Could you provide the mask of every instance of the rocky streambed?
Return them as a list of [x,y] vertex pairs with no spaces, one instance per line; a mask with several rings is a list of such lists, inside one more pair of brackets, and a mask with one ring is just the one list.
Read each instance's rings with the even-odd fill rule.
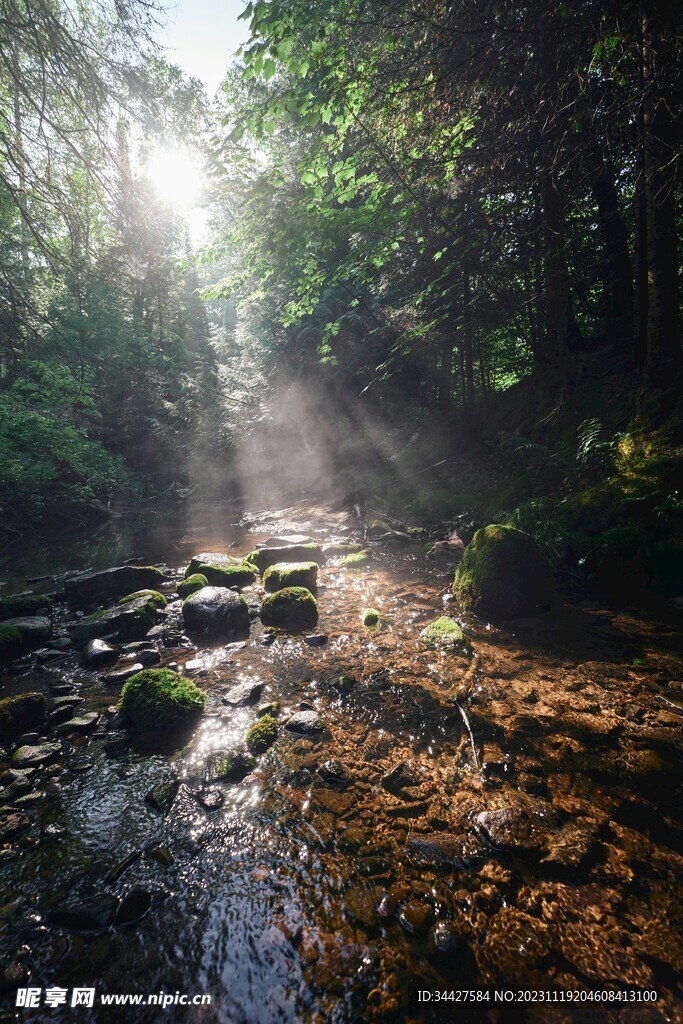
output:
[[[519,1020],[683,1020],[680,983],[683,953],[680,751],[683,699],[675,622],[556,595],[548,612],[499,626],[463,613],[452,595],[453,566],[429,560],[413,537],[374,537],[344,513],[297,508],[175,535],[168,527],[138,538],[134,593],[153,588],[166,603],[141,595],[119,605],[128,584],[99,581],[87,595],[69,575],[32,588],[57,591],[51,607],[26,601],[19,617],[42,619],[41,632],[7,653],[0,698],[23,697],[4,718],[0,775],[1,981],[7,1019],[14,1019],[17,986],[95,986],[99,992],[209,992],[212,1006],[169,1010],[175,1021],[408,1021],[510,1019],[507,1007],[417,1001],[420,990],[521,989],[642,993],[630,1001],[530,1003],[514,1009]],[[162,667],[194,681],[206,698],[203,713],[181,730],[133,732],[116,707],[127,680],[142,670]],[[206,568],[243,567],[222,626],[188,616],[177,588]],[[262,609],[291,559],[317,600],[318,620],[263,625]],[[72,1009],[20,1010],[25,1020],[66,1019]],[[225,580],[219,573],[184,598],[187,603]],[[128,1008],[127,1020],[152,1021],[157,1011]],[[105,543],[96,568],[107,568]],[[88,1020],[110,1019],[95,1008]]]

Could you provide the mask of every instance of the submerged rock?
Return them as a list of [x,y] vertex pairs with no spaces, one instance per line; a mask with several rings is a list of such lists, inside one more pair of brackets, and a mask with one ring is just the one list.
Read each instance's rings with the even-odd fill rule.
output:
[[113,895],[104,893],[89,900],[78,903],[69,904],[52,911],[49,915],[51,922],[58,927],[75,931],[96,931],[109,927],[113,922],[119,906],[119,900]]
[[144,669],[143,663],[139,661],[120,669],[102,675],[101,678],[104,683],[112,686],[121,685],[138,673]]
[[431,930],[429,937],[429,946],[435,953],[451,957],[465,954],[467,948],[462,938],[459,928],[451,921],[438,921]]
[[406,850],[409,860],[415,865],[427,867],[460,866],[463,856],[463,837],[448,833],[434,832],[424,835],[417,835],[409,837],[406,844]]
[[74,733],[85,734],[91,731],[96,727],[99,720],[99,715],[93,711],[89,713],[69,720],[56,727],[59,734],[65,734]]
[[239,782],[252,771],[256,763],[255,759],[252,755],[242,751],[215,751],[209,756],[206,766],[206,778],[208,782],[214,781]]
[[154,809],[165,815],[169,812],[176,798],[180,785],[179,779],[167,779],[159,782],[148,791],[144,798],[146,803]]
[[531,848],[537,845],[533,835],[533,826],[529,815],[521,808],[510,807],[481,812],[475,819],[475,828],[486,841],[493,846],[502,849]]
[[453,591],[464,609],[496,619],[504,619],[534,614],[544,610],[549,606],[554,586],[552,574],[536,542],[528,535],[509,526],[491,525],[477,531],[467,548],[455,575]]
[[372,558],[372,551],[369,549],[363,549],[363,550],[353,553],[347,555],[342,558],[339,563],[340,567],[354,569],[364,567]]
[[9,743],[17,739],[25,732],[41,727],[45,724],[47,709],[46,700],[42,693],[33,692],[7,698],[0,701],[0,742]]
[[140,888],[133,888],[123,898],[118,906],[114,921],[115,925],[124,925],[134,923],[138,921],[148,912],[152,905],[152,896],[147,890]]
[[245,600],[233,591],[220,587],[204,587],[186,599],[183,605],[182,614],[185,627],[189,630],[214,638],[235,634],[244,634],[249,632],[250,626],[249,610]]
[[316,625],[318,620],[318,612],[317,603],[310,591],[303,587],[287,587],[271,595],[265,599],[261,608],[261,619],[264,625],[268,625],[296,629],[305,629]]
[[65,581],[64,589],[68,599],[82,605],[130,595],[137,591],[157,587],[164,579],[163,573],[154,566],[120,566],[97,572],[89,572],[78,574]]

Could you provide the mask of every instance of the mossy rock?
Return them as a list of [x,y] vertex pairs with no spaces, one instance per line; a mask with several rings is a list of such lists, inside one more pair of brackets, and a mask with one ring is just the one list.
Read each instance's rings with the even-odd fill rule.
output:
[[15,627],[2,624],[0,626],[0,663],[6,663],[20,655],[22,647],[21,638],[21,633]]
[[267,597],[264,601],[261,608],[261,619],[264,625],[277,626],[285,628],[301,629],[310,628],[316,625],[318,620],[318,612],[317,603],[312,593],[304,587],[287,587]]
[[341,559],[340,564],[341,567],[354,569],[364,567],[372,558],[372,552],[368,549],[363,549],[363,550],[347,555]]
[[252,754],[242,751],[229,751],[219,750],[211,753],[208,758],[206,768],[206,782],[239,782],[249,774],[255,766],[256,762]]
[[[5,620],[1,627],[6,640],[4,645],[10,658],[15,657],[20,654],[24,654],[44,645],[52,637],[52,629],[50,619],[42,616],[27,616]],[[16,634],[18,634],[18,648],[16,645]],[[0,651],[3,644],[0,640]]]
[[123,688],[118,708],[128,725],[136,731],[166,730],[187,724],[202,713],[206,699],[205,694],[191,681],[168,669],[148,669],[137,673],[126,682]]
[[455,575],[453,590],[463,609],[484,615],[494,620],[535,614],[549,607],[554,585],[550,569],[537,544],[528,534],[508,526],[494,524],[478,530],[466,550]]
[[51,611],[53,602],[52,597],[38,594],[21,594],[0,599],[0,621],[17,617],[32,616],[42,611]]
[[445,647],[464,647],[466,643],[465,635],[458,623],[448,616],[443,616],[438,619],[426,627],[420,634],[423,640],[434,645]]
[[249,751],[253,754],[260,754],[266,751],[276,741],[278,734],[278,726],[276,721],[270,714],[266,714],[253,723],[248,730],[246,736],[246,745]]
[[279,563],[306,562],[314,562],[319,565],[324,563],[325,558],[322,548],[315,544],[302,544],[280,547],[267,547],[254,550],[246,556],[246,561],[256,566],[262,575],[268,568]]
[[366,608],[362,614],[362,622],[365,627],[372,628],[379,626],[381,621],[381,615],[376,609],[370,608]]
[[0,701],[0,742],[9,743],[18,739],[22,734],[43,726],[46,720],[47,708],[46,699],[42,693],[32,692],[6,698]]
[[344,543],[333,543],[324,546],[324,551],[327,556],[338,557],[359,552],[359,551],[363,550],[363,545],[359,543],[346,542]]
[[65,581],[64,588],[67,598],[80,605],[94,604],[110,599],[117,599],[141,590],[158,586],[164,579],[163,573],[154,566],[121,566],[98,572],[81,573]]
[[199,573],[194,573],[177,584],[177,591],[180,597],[184,600],[191,595],[204,587],[208,586],[208,581],[205,575]]
[[70,636],[75,646],[84,646],[90,639],[116,634],[123,640],[141,639],[154,625],[156,617],[156,603],[148,597],[137,597],[114,607],[97,611],[84,618],[71,629]]
[[271,593],[287,587],[304,587],[312,591],[317,585],[318,564],[312,562],[292,562],[276,563],[268,568],[263,575],[263,581],[266,591]]
[[198,569],[198,574],[205,577],[209,586],[232,588],[236,587],[241,589],[254,583],[256,579],[256,571],[252,566],[245,563],[223,566],[214,564],[202,563]]
[[151,601],[158,610],[167,606],[167,601],[164,595],[157,591],[148,589],[135,592],[121,599],[117,604],[123,605],[141,598]]
[[199,572],[201,565],[211,565],[223,568],[230,566],[238,566],[244,563],[244,559],[218,552],[202,552],[192,557],[185,573],[185,579]]

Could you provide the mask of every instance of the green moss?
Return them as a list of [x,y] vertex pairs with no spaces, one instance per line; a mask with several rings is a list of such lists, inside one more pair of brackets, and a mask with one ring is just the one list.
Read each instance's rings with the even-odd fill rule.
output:
[[442,616],[424,629],[421,634],[422,638],[429,642],[444,646],[453,646],[465,643],[465,636],[460,626],[451,618],[447,616]]
[[234,587],[240,588],[254,584],[256,577],[256,573],[252,566],[243,563],[235,566],[223,566],[207,564],[200,564],[198,574],[205,577],[209,585],[229,588]]
[[150,669],[141,671],[130,678],[123,687],[118,709],[133,728],[140,731],[169,729],[186,723],[202,713],[206,699],[205,694],[191,681],[168,669]]
[[510,618],[534,613],[547,607],[552,596],[553,580],[547,564],[535,541],[525,533],[508,526],[493,524],[477,531],[467,548],[455,575],[453,589],[463,608],[495,618]]
[[47,705],[44,694],[36,692],[31,692],[10,697],[0,700],[0,742],[11,742],[19,738],[22,733],[41,727],[45,723]]
[[118,604],[123,605],[139,598],[144,598],[152,603],[156,609],[164,608],[167,603],[166,598],[159,591],[146,589],[135,592],[119,600]]
[[340,567],[353,568],[361,567],[369,562],[372,557],[372,552],[368,549],[363,549],[363,550],[350,554],[341,559],[340,563]]
[[318,565],[314,562],[277,563],[269,567],[263,575],[263,581],[266,591],[273,592],[288,587],[305,587],[310,590],[314,589],[317,584]]
[[184,600],[192,594],[205,587],[208,586],[208,580],[204,574],[196,573],[179,582],[177,586],[177,591],[180,597]]
[[253,754],[259,754],[264,752],[276,741],[278,734],[278,726],[276,721],[269,713],[256,720],[248,730],[246,736],[246,745],[249,751]]
[[303,587],[287,587],[271,595],[264,600],[261,609],[261,618],[264,625],[268,625],[295,628],[308,628],[316,625],[318,618],[317,602],[309,590]]
[[366,608],[362,614],[362,621],[364,626],[369,627],[375,627],[379,625],[381,621],[380,613],[376,609],[370,608]]
[[93,638],[120,631],[127,640],[142,635],[155,625],[156,605],[154,600],[145,595],[141,597],[133,597],[121,604],[94,612],[84,618],[73,627],[70,633],[72,641],[76,646],[81,646]]
[[21,634],[16,627],[0,625],[0,656],[5,660],[10,660],[19,654],[21,649]]
[[38,594],[26,594],[7,597],[0,600],[0,620],[17,617],[32,616],[41,610],[46,609],[51,609],[53,602],[52,597]]

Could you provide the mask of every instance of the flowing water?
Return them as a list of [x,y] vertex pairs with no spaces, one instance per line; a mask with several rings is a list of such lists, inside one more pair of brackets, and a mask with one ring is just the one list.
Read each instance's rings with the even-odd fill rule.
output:
[[[419,546],[392,550],[377,545],[371,564],[353,571],[330,559],[319,575],[320,645],[301,634],[265,633],[255,618],[247,644],[160,647],[163,662],[191,675],[208,694],[206,713],[193,734],[156,748],[150,738],[119,750],[107,741],[107,709],[119,696],[96,672],[81,669],[76,655],[2,676],[3,695],[72,682],[88,710],[102,711],[101,727],[86,739],[64,740],[61,760],[38,773],[35,791],[22,807],[32,827],[1,850],[0,942],[6,963],[21,964],[34,987],[94,987],[100,993],[211,994],[210,1006],[14,1009],[15,992],[5,992],[6,1020],[156,1021],[266,1024],[280,1022],[508,1020],[649,1022],[682,1019],[683,938],[680,744],[683,696],[674,622],[563,595],[548,614],[501,629],[460,615],[448,592],[453,574],[426,560]],[[347,539],[355,524],[344,515],[301,507],[277,514],[257,513],[235,525],[224,511],[194,525],[158,519],[127,535],[111,529],[75,548],[34,548],[21,557],[24,576],[111,565],[134,556],[179,570],[200,550],[243,554],[270,536],[301,531],[322,542]],[[221,699],[238,682],[262,682],[261,702],[279,701],[279,739],[240,783],[211,783],[223,796],[222,806],[209,810],[198,801],[210,752],[239,745],[256,715],[255,707],[230,708]],[[64,927],[63,907],[106,906],[127,896],[132,923],[87,930]],[[419,632],[445,611],[462,622],[472,646],[463,653],[429,647]],[[310,737],[291,735],[282,723],[303,704],[321,714],[325,731]],[[512,1005],[495,1002],[495,990],[555,992],[554,1001]],[[165,813],[144,800],[157,782],[181,783]],[[368,605],[382,612],[381,628],[365,629],[360,614]],[[445,999],[420,1000],[420,991],[462,993]],[[58,604],[57,628],[71,613]]]

